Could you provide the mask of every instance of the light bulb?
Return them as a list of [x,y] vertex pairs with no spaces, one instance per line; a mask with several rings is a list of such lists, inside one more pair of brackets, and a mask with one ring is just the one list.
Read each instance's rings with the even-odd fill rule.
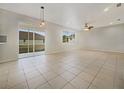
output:
[[46,25],[45,24],[44,20],[43,22],[41,22],[42,25]]
[[41,27],[45,25],[45,22],[43,20],[40,24],[40,28]]
[[89,29],[88,28],[84,28],[85,31],[89,31]]

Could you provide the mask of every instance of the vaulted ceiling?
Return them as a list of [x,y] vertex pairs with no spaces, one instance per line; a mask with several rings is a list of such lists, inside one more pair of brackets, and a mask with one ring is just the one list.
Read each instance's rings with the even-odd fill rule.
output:
[[[121,5],[121,7],[116,7],[116,4],[114,3],[72,3],[44,3],[46,4],[38,3],[4,3],[2,4],[1,2],[0,7],[0,8],[14,12],[28,16],[33,17],[39,19],[40,17],[40,7],[43,6],[45,7],[45,20],[61,25],[75,29],[80,30],[82,30],[84,26],[85,23],[87,22],[95,27],[101,27],[105,26],[118,24],[123,23],[124,23],[124,4]],[[117,21],[117,19],[120,19],[120,21]]]

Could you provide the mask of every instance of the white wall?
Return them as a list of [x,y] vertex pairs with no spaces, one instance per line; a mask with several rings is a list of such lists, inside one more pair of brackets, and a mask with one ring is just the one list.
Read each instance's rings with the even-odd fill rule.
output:
[[[0,34],[8,35],[7,36],[7,42],[4,44],[0,45],[0,63],[4,62],[13,61],[11,60],[16,60],[18,59],[19,41],[18,42],[19,37],[18,28],[18,24],[23,21],[24,22],[34,23],[34,22],[38,20],[22,15],[19,15],[11,12],[0,9],[1,14],[0,17]],[[77,48],[76,47],[76,43],[77,39],[74,41],[68,44],[62,43],[62,33],[64,30],[69,31],[76,31],[70,28],[64,27],[53,23],[47,22],[47,24],[46,28],[42,29],[41,30],[41,31],[45,30],[46,31],[46,35],[45,46],[46,54],[61,52],[73,49]],[[35,28],[30,28],[33,29]]]
[[3,15],[1,13],[0,18],[0,34],[8,36],[7,37],[7,42],[5,44],[1,44],[0,47],[0,63],[3,62],[9,61],[12,60],[16,60],[18,55],[17,56],[18,52],[18,46],[17,48],[18,42],[18,31],[17,33],[18,28],[17,21],[16,22],[16,17],[13,16],[15,15],[8,15],[8,13],[4,12]]
[[[48,22],[46,28],[47,29],[41,29],[41,31],[44,30],[46,31],[46,40],[45,44],[46,48],[45,47],[46,53],[47,54],[48,54],[60,52],[81,48],[82,49],[89,49],[106,51],[119,52],[124,53],[124,24],[113,26],[98,28],[90,32],[81,31],[79,32],[73,29],[65,27],[52,23]],[[19,49],[18,42],[18,25],[20,21],[28,22],[34,20],[33,18],[26,17],[22,15],[20,15],[6,11],[0,9],[1,14],[0,15],[0,34],[7,35],[7,42],[4,44],[0,45],[0,63],[10,61],[19,59],[18,58],[18,47]],[[75,31],[76,33],[76,39],[73,41],[69,43],[62,43],[62,32],[64,31]],[[37,21],[36,18],[35,21]]]
[[124,53],[124,24],[119,24],[121,25],[117,25],[105,27],[97,28],[89,32],[88,31],[84,31],[80,32],[79,37],[78,36],[79,41],[80,45],[79,43],[80,48],[84,49],[99,50],[104,51],[117,52]]
[[61,25],[56,25],[52,23],[50,23],[47,25],[46,32],[46,38],[45,42],[46,40],[45,47],[46,45],[45,51],[46,49],[46,54],[54,53],[66,51],[73,50],[71,49],[76,49],[77,47],[76,46],[76,42],[77,38],[74,38],[76,39],[69,43],[65,43],[61,42],[64,41],[62,39],[63,35],[63,31],[74,31],[74,30],[60,26]]

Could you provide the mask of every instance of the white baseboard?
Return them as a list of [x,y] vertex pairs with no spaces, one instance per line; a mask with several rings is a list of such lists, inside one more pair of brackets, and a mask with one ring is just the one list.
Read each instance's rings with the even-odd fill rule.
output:
[[18,58],[23,58],[36,56],[44,55],[45,54],[44,50],[43,52],[36,52],[30,53],[18,54]]
[[68,49],[58,50],[48,51],[44,53],[46,54],[52,54],[59,53],[66,52],[78,49],[76,48],[71,48],[73,49]]
[[0,60],[0,63],[10,62],[17,61],[19,59],[17,58],[12,58],[14,59],[10,59]]
[[124,52],[120,51],[110,50],[108,50],[96,49],[85,48],[81,48],[79,49],[83,50],[96,51],[102,52],[113,53],[124,54]]

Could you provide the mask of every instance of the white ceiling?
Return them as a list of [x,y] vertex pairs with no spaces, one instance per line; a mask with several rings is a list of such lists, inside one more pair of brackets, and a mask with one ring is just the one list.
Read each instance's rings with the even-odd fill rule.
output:
[[[74,29],[81,30],[83,27],[85,22],[89,22],[90,24],[95,26],[96,27],[100,27],[110,25],[111,22],[113,22],[113,24],[124,23],[124,4],[122,4],[122,6],[118,8],[117,9],[116,4],[106,3],[75,3],[71,4],[67,3],[46,3],[48,4],[33,3],[29,4],[29,3],[10,3],[2,4],[1,2],[0,7],[0,8],[15,12],[21,14],[29,16],[40,19],[40,7],[43,5],[45,8],[45,20],[58,24],[68,27],[70,27]],[[104,12],[105,7],[106,8],[109,7],[109,10],[106,12]],[[121,20],[122,21],[118,22],[115,20],[117,19],[120,18]]]

